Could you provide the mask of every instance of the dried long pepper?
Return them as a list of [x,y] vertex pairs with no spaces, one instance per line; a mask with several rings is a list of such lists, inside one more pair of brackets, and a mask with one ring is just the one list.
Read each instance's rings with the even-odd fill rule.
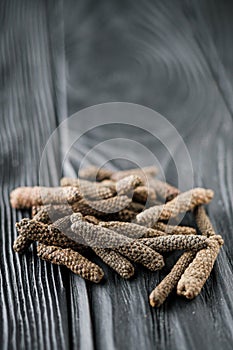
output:
[[86,179],[92,181],[101,181],[105,179],[109,179],[113,173],[111,170],[104,168],[99,168],[95,166],[89,166],[91,167],[84,168],[79,171],[78,176],[81,179]]
[[140,185],[144,184],[143,183],[142,179],[139,176],[135,175],[131,175],[119,180],[116,184],[116,190],[119,196],[120,195],[125,195],[132,194],[134,189]]
[[167,234],[176,234],[180,235],[182,234],[186,235],[195,234],[197,233],[195,228],[190,227],[186,226],[180,226],[176,225],[176,226],[163,223],[164,222],[157,222],[153,227],[154,229],[162,231]]
[[[130,278],[134,273],[135,267],[132,262],[141,264],[152,271],[160,269],[164,266],[164,259],[162,254],[176,250],[184,251],[167,275],[156,287],[151,293],[149,299],[151,306],[161,306],[173,289],[177,288],[177,293],[190,299],[199,294],[213,267],[223,241],[220,235],[216,235],[213,227],[203,205],[209,203],[213,197],[213,190],[197,188],[182,193],[175,187],[156,178],[157,168],[153,166],[126,170],[114,172],[108,169],[93,166],[80,170],[77,178],[61,178],[61,187],[19,187],[11,192],[10,200],[13,208],[32,208],[32,219],[23,219],[15,225],[19,234],[13,245],[15,252],[24,252],[33,242],[37,242],[37,251],[40,258],[55,264],[65,266],[75,273],[90,281],[97,283],[102,280],[104,273],[102,269],[81,254],[95,254],[107,265],[124,278]],[[198,235],[196,229],[192,227],[176,225],[171,225],[169,221],[176,222],[180,219],[179,213],[193,212],[198,229],[203,235]]]
[[118,171],[111,174],[110,179],[114,181],[119,181],[119,180],[131,175],[137,175],[142,178],[143,182],[146,183],[148,179],[149,176],[154,176],[158,173],[158,169],[154,166],[147,166],[149,167],[138,168],[126,170]]
[[21,187],[17,188],[11,192],[10,199],[12,207],[19,209],[26,208],[30,208],[33,206],[49,204],[67,204],[65,203],[71,204],[81,199],[81,195],[77,188],[73,187],[40,187]]
[[176,197],[179,193],[180,195],[180,190],[173,186],[167,183],[155,178],[149,178],[149,186],[154,189],[157,195],[161,198],[166,201],[169,201]]
[[117,252],[113,250],[106,248],[105,249],[95,247],[97,248],[93,248],[93,250],[103,261],[104,262],[114,270],[123,278],[127,279],[133,276],[134,274],[134,268],[133,266],[127,259]]
[[68,186],[76,187],[80,190],[79,191],[83,198],[88,199],[97,200],[101,199],[105,199],[113,197],[116,193],[116,190],[107,186],[105,186],[100,183],[93,182],[85,180],[73,178],[62,178],[60,182],[61,186],[65,187]]
[[157,251],[162,252],[169,252],[175,250],[197,250],[202,249],[207,247],[207,238],[205,237],[200,236],[196,235],[170,235],[166,236],[162,236],[150,238],[143,238],[139,240],[144,244]]
[[89,280],[96,283],[100,282],[104,275],[103,270],[97,265],[90,261],[79,253],[75,251],[70,248],[66,248],[64,249],[60,247],[56,246],[48,246],[43,244],[39,244],[37,248],[37,252],[38,256],[42,259],[58,265],[63,265],[70,269],[74,273],[79,275],[85,279]]
[[110,213],[115,213],[125,208],[131,203],[131,199],[126,196],[121,195],[123,196],[117,196],[107,199],[96,201],[88,201],[84,199],[81,200],[77,202],[72,205],[72,208],[74,212],[80,212],[84,215],[88,215],[101,216],[104,214],[106,215]]
[[72,217],[73,224],[71,228],[75,232],[82,236],[88,245],[95,248],[110,248],[116,250],[124,256],[128,257],[132,261],[140,263],[149,269],[153,271],[162,268],[164,264],[163,257],[159,254],[141,243],[141,242],[137,240],[133,240],[128,237],[118,234],[113,231],[106,228],[83,221],[82,215],[77,214],[73,214]]
[[137,215],[137,223],[151,227],[156,224],[157,220],[167,220],[173,217],[175,217],[180,213],[192,210],[197,206],[203,204],[207,204],[212,200],[214,193],[212,190],[208,189],[199,188],[196,188],[180,194],[172,200],[163,205],[158,206],[154,206],[142,212]]
[[220,248],[223,244],[222,237],[217,235],[206,239],[208,240],[208,247],[197,252],[196,256],[192,262],[184,272],[179,281],[177,287],[177,294],[182,295],[189,299],[191,299],[198,295],[211,272],[215,261],[218,255]]
[[184,296],[189,299],[193,298],[199,294],[204,284],[208,278],[212,270],[215,261],[218,255],[220,249],[224,242],[221,236],[216,235],[213,227],[207,215],[204,207],[201,206],[196,209],[195,216],[197,224],[199,229],[202,233],[202,235],[207,236],[208,243],[208,247],[197,252],[196,256],[193,261],[185,271],[180,280],[177,286],[177,293]]
[[129,237],[135,239],[143,237],[153,237],[163,235],[165,235],[165,233],[161,231],[149,228],[133,223],[116,221],[112,221],[102,222],[103,221],[99,222],[99,225],[103,227],[108,228],[116,232]]
[[191,252],[189,251],[184,253],[183,253],[176,263],[175,264],[170,272],[160,283],[151,293],[149,297],[150,305],[153,307],[158,307],[162,305],[167,298],[168,296],[176,286],[181,276],[185,270],[189,265],[195,256],[195,252]]

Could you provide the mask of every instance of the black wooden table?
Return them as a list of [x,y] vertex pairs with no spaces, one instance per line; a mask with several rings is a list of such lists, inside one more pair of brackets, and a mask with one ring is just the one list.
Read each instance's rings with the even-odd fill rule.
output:
[[[0,6],[1,25],[0,58],[0,108],[1,113],[0,144],[1,193],[0,202],[1,221],[0,260],[1,326],[0,339],[1,349],[128,349],[232,349],[233,335],[232,261],[233,245],[232,205],[233,195],[233,124],[233,76],[232,72],[233,52],[232,37],[233,33],[232,2],[223,0],[167,1],[96,1],[78,0],[58,1],[2,0]],[[101,103],[114,101],[130,102],[152,108],[163,115],[177,130],[182,137],[191,156],[194,172],[194,185],[214,188],[215,198],[209,207],[209,214],[217,232],[223,235],[225,244],[201,295],[191,302],[173,295],[159,310],[152,309],[148,303],[148,294],[167,272],[169,267],[158,273],[150,273],[140,267],[133,281],[124,281],[104,265],[106,281],[98,286],[88,283],[65,269],[40,261],[36,255],[35,246],[22,256],[15,254],[11,248],[16,235],[15,222],[25,216],[29,216],[29,212],[11,210],[9,203],[9,191],[17,186],[36,185],[39,180],[40,159],[47,141],[52,133],[65,118],[86,107]],[[165,172],[167,180],[176,184],[175,165],[181,169],[186,167],[180,148],[179,140],[169,134],[173,152],[177,157],[178,163],[169,158],[162,147],[155,148],[152,139],[142,137],[135,132],[136,137],[154,152]],[[66,168],[66,175],[72,175],[79,165],[81,158],[93,145],[103,141],[109,135],[100,130],[82,138],[83,148],[72,155],[72,159]],[[55,184],[59,181],[61,161],[58,143],[55,160],[51,162],[47,173]],[[115,169],[125,166],[122,162],[111,162],[111,167]],[[111,128],[110,135],[120,137],[120,130]],[[101,161],[110,155],[106,149],[106,155],[100,154]],[[132,137],[132,131],[128,131],[128,136]],[[127,128],[123,131],[127,135]]]

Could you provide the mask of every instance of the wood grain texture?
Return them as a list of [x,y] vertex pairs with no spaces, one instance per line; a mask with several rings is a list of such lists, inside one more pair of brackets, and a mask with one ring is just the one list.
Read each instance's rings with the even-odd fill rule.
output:
[[[232,13],[233,7],[231,1],[135,1],[103,0],[99,2],[89,0],[47,1],[1,1],[0,82],[1,119],[0,140],[0,213],[1,217],[0,262],[0,295],[2,303],[0,315],[0,343],[2,349],[67,349],[71,348],[84,350],[141,349],[231,349],[233,338],[233,297],[232,241],[233,189],[233,109],[232,100],[233,78],[231,66],[233,57],[232,36],[233,32]],[[225,243],[213,271],[200,296],[190,302],[174,295],[158,310],[150,308],[148,300],[149,294],[173,264],[174,256],[168,256],[168,266],[160,272],[152,273],[138,267],[136,277],[129,281],[123,280],[98,260],[106,275],[106,282],[100,285],[93,285],[62,269],[39,260],[34,247],[26,255],[20,256],[13,252],[12,243],[16,235],[15,222],[30,213],[11,210],[9,203],[9,192],[14,186],[37,185],[41,154],[50,135],[64,118],[87,106],[110,101],[124,101],[136,103],[152,108],[164,115],[176,128],[186,143],[193,163],[196,186],[214,188],[215,198],[207,209],[217,233],[222,234]],[[72,150],[66,162],[66,176],[73,176],[79,165],[83,155],[96,144],[111,137],[134,135],[134,139],[151,149],[156,155],[165,172],[167,181],[176,186],[177,175],[175,166],[168,152],[149,135],[145,136],[141,130],[113,128],[106,127],[87,133]],[[57,185],[61,172],[61,163],[59,145],[55,145],[53,154],[48,160],[48,173],[45,184]],[[179,161],[178,167],[184,167],[181,146],[172,135],[167,135]],[[124,167],[126,163],[114,161],[110,164],[113,170]],[[111,149],[107,149],[105,154],[99,154],[96,164],[110,155]],[[181,175],[185,183],[185,170]]]

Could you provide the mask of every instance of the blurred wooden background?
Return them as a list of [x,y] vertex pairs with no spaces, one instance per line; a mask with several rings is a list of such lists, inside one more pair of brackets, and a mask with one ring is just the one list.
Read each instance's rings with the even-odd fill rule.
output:
[[[142,349],[232,349],[233,333],[233,271],[232,264],[233,242],[232,230],[233,200],[233,73],[232,69],[233,55],[233,3],[225,0],[165,1],[74,0],[62,1],[2,0],[0,6],[1,25],[0,38],[0,183],[1,190],[0,201],[1,224],[0,243],[0,292],[1,300],[0,339],[1,349],[79,349],[83,350]],[[139,268],[136,278],[131,281],[124,281],[104,265],[107,281],[100,285],[90,284],[64,269],[40,261],[36,256],[34,247],[25,255],[19,256],[12,251],[12,244],[17,234],[14,226],[16,221],[30,213],[11,210],[9,203],[9,191],[18,185],[37,185],[41,154],[49,137],[62,120],[85,107],[111,101],[122,101],[140,104],[156,110],[175,126],[187,145],[193,162],[195,185],[209,187],[215,189],[215,198],[209,207],[209,213],[217,232],[223,235],[225,243],[214,269],[200,296],[190,302],[173,295],[158,311],[149,307],[148,294],[169,269],[153,274]],[[170,160],[162,163],[168,181],[174,183],[174,166]],[[58,152],[57,169],[53,169],[53,180],[58,182],[60,161]],[[84,149],[91,147],[94,137],[83,138]],[[100,142],[106,135],[99,132],[96,136],[96,142]],[[164,155],[161,147],[156,155],[163,162]],[[174,150],[179,155],[179,143],[174,139]],[[71,166],[78,166],[80,153],[77,152],[76,164],[72,161]],[[113,169],[122,166],[118,164],[112,164]],[[180,156],[180,168],[184,165]]]

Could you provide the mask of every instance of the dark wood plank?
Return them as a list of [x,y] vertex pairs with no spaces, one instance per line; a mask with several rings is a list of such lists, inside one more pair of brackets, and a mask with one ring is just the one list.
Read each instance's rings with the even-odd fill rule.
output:
[[[166,348],[179,349],[198,349],[204,347],[208,349],[230,349],[232,340],[232,299],[230,291],[232,287],[231,245],[232,217],[232,141],[233,130],[229,97],[230,91],[225,78],[231,80],[229,67],[224,66],[231,50],[230,38],[231,34],[230,17],[227,13],[228,7],[222,9],[221,23],[225,23],[224,48],[225,62],[220,60],[215,43],[215,35],[208,24],[217,25],[219,6],[217,2],[211,5],[207,2],[145,2],[141,3],[130,1],[126,3],[112,2],[109,6],[105,1],[95,8],[82,2],[75,6],[72,1],[73,16],[79,18],[79,25],[74,32],[71,18],[66,22],[68,55],[69,59],[68,100],[70,113],[77,112],[80,108],[98,103],[112,101],[128,101],[148,106],[163,114],[177,129],[184,139],[190,153],[193,164],[195,185],[213,188],[216,194],[214,202],[209,206],[209,213],[217,231],[223,235],[226,242],[211,276],[199,297],[190,303],[174,295],[160,310],[152,310],[148,304],[148,294],[167,271],[153,274],[140,270],[135,280],[126,282],[119,279],[105,268],[108,280],[104,286],[87,287],[86,292],[90,299],[90,310],[94,327],[93,338],[97,349],[109,348],[140,349]],[[143,143],[152,148],[163,166],[168,180],[175,183],[176,177],[173,162],[166,157],[164,150],[156,147],[157,143],[149,138]],[[117,130],[108,133],[104,129],[83,139],[83,149],[89,149],[99,142],[113,136],[120,136]],[[180,171],[184,167],[182,147],[175,138],[173,144],[178,161],[177,165]],[[83,319],[81,323],[77,322],[76,311],[72,311],[72,318],[76,329],[81,328],[86,333],[86,324]],[[79,165],[81,157],[79,146],[73,156]],[[72,279],[73,290],[78,290],[77,279]],[[143,137],[134,133],[134,138],[141,142]],[[106,150],[106,158],[112,155]],[[219,43],[222,35],[219,31]],[[186,181],[184,172],[182,181]],[[132,133],[128,133],[128,137],[132,137]],[[99,155],[100,162],[103,155]],[[208,12],[210,6],[212,13]],[[174,138],[172,134],[167,137]],[[206,12],[202,13],[204,7]]]
[[[0,58],[1,109],[0,150],[1,192],[0,201],[1,219],[0,292],[2,303],[0,323],[1,328],[0,343],[3,349],[51,349],[77,348],[82,349],[189,349],[231,349],[233,337],[231,324],[233,316],[232,283],[232,204],[233,192],[232,157],[233,135],[231,94],[232,90],[232,74],[231,70],[232,52],[231,40],[232,34],[231,5],[226,1],[162,1],[95,1],[73,0],[53,2],[29,1],[10,2],[1,2],[2,22]],[[9,204],[9,191],[16,186],[38,184],[41,155],[47,141],[54,130],[64,118],[87,106],[110,101],[123,101],[136,103],[152,108],[163,115],[175,126],[187,145],[193,164],[195,185],[209,187],[215,189],[215,198],[208,209],[216,230],[223,235],[225,243],[211,276],[199,297],[190,302],[172,295],[168,302],[157,311],[149,307],[148,294],[167,272],[175,259],[171,256],[168,260],[168,267],[159,273],[151,273],[139,267],[132,281],[124,281],[103,265],[106,276],[105,282],[100,285],[93,285],[66,271],[40,261],[36,256],[35,247],[22,257],[12,252],[12,244],[16,234],[14,227],[15,221],[30,213],[11,210]],[[176,164],[184,184],[187,183],[183,149],[173,133],[167,133],[167,141],[177,159],[175,164],[164,147],[152,137],[137,129],[113,127],[95,130],[82,137],[78,145],[74,145],[65,164],[66,175],[74,174],[87,150],[106,139],[121,136],[133,138],[153,151],[162,165],[168,181],[175,184],[177,179]],[[56,185],[61,172],[60,145],[55,145],[55,153],[47,160],[52,164],[44,181]],[[103,159],[111,156],[111,148],[93,160],[97,163]],[[112,161],[111,165],[113,169],[125,166],[125,162]]]
[[[12,245],[17,233],[14,227],[16,222],[24,216],[28,216],[29,212],[19,212],[11,209],[9,203],[9,191],[15,187],[22,185],[35,185],[39,181],[38,174],[40,157],[47,140],[57,125],[57,121],[62,115],[62,99],[57,103],[54,97],[60,77],[59,66],[62,62],[53,58],[56,52],[62,60],[60,49],[55,51],[48,29],[48,21],[53,18],[48,15],[47,3],[26,1],[14,2],[9,1],[1,3],[2,28],[1,33],[0,65],[1,69],[1,129],[0,133],[1,185],[0,207],[1,213],[1,252],[0,259],[1,263],[0,284],[1,305],[0,338],[1,349],[32,349],[69,348],[69,331],[67,311],[66,279],[62,276],[61,270],[40,261],[36,256],[35,246],[26,255],[20,256],[13,252]],[[58,36],[58,32],[54,31],[53,40]],[[57,167],[60,161],[57,157]],[[54,2],[54,12],[56,6]]]

